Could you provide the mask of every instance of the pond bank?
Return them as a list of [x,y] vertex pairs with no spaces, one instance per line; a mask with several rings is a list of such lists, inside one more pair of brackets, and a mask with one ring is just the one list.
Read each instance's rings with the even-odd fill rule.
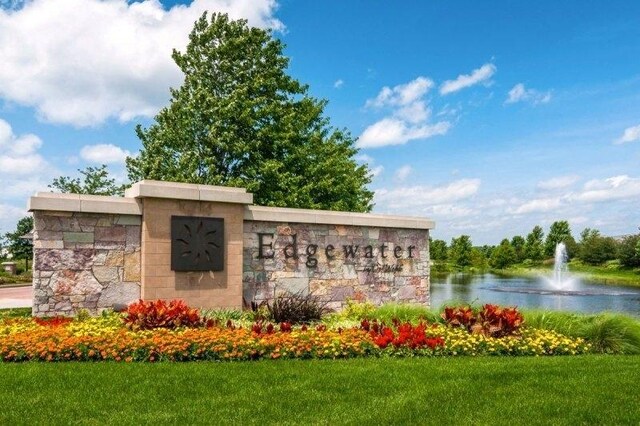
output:
[[[640,288],[640,270],[636,269],[624,269],[616,265],[593,266],[584,264],[578,261],[573,261],[568,264],[569,272],[577,276],[583,280],[597,284]],[[480,274],[491,273],[499,276],[508,277],[524,277],[535,278],[541,276],[552,274],[553,268],[553,264],[543,264],[532,266],[520,264],[503,269],[468,267],[459,267],[456,265],[446,264],[438,262],[432,262],[431,276],[437,278],[447,277],[445,276],[458,273],[465,274]]]
[[[570,262],[568,265],[569,272],[580,277],[583,280],[599,284],[640,288],[640,273],[630,269],[622,269],[615,267],[585,265],[579,262]],[[541,275],[549,274],[553,271],[551,266],[547,266],[527,267],[519,265],[506,269],[491,269],[490,272],[501,276],[510,276],[515,277],[519,276],[526,277],[535,277]]]

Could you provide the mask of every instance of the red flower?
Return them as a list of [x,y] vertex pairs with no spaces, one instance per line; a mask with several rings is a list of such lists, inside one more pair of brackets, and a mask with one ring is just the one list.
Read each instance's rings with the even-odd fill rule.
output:
[[292,327],[291,323],[287,322],[281,322],[280,325],[280,331],[283,332],[291,332],[292,328]]

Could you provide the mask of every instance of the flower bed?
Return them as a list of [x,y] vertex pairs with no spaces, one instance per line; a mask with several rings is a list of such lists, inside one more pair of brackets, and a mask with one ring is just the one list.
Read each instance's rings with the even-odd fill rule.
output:
[[[369,356],[550,355],[569,355],[587,353],[591,347],[581,339],[573,339],[551,331],[508,325],[510,331],[497,333],[493,327],[490,332],[470,332],[467,324],[451,324],[452,311],[444,315],[446,323],[401,323],[397,321],[388,325],[372,320],[364,320],[357,326],[346,328],[327,328],[325,324],[294,326],[285,322],[278,325],[260,322],[240,328],[231,322],[222,325],[196,318],[197,313],[182,305],[137,305],[126,315],[114,314],[96,318],[76,319],[57,318],[47,319],[16,318],[0,321],[0,360],[5,361],[68,361],[72,360],[89,361],[107,360],[131,362],[139,361],[244,360],[288,358],[303,358],[330,359]],[[182,326],[184,320],[167,322],[162,320],[165,307],[171,318],[182,318],[180,312],[188,312],[190,328]],[[505,310],[510,317],[514,311]]]

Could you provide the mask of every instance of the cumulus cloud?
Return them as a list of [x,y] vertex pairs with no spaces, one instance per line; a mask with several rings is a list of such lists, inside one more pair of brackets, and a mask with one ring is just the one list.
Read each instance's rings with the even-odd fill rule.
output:
[[339,79],[335,81],[333,86],[335,87],[333,88],[340,88],[344,85],[344,81],[341,79]]
[[640,196],[640,178],[633,178],[627,175],[621,175],[599,180],[598,179],[592,180],[586,183],[583,191],[572,197],[573,199],[584,202],[594,203],[622,199],[638,200]]
[[533,104],[548,103],[551,99],[551,91],[541,92],[534,89],[526,89],[523,83],[517,83],[508,93],[508,97],[505,103],[509,104],[513,103],[522,102],[528,102]]
[[559,208],[562,204],[562,197],[550,197],[548,198],[542,198],[534,199],[524,203],[517,207],[508,209],[508,212],[514,214],[525,214],[537,212],[547,212],[555,210]]
[[384,172],[384,168],[382,165],[378,165],[378,166],[371,167],[370,170],[371,176],[375,178],[382,174],[383,170]]
[[565,193],[557,196],[536,198],[526,201],[518,200],[514,206],[508,208],[507,212],[515,215],[534,213],[556,211],[569,208],[583,208],[588,205],[597,203],[608,202],[619,200],[628,201],[640,199],[640,178],[636,178],[625,175],[620,175],[602,179],[594,179],[586,182],[580,190]]
[[396,106],[404,106],[416,101],[423,97],[434,85],[433,81],[427,78],[421,76],[408,83],[399,85],[392,88],[385,86],[374,99],[371,99],[366,102],[365,106],[370,107],[381,107],[389,105]]
[[446,95],[483,82],[487,82],[495,73],[497,71],[497,67],[493,63],[488,63],[472,71],[471,74],[463,75],[459,75],[456,79],[444,81],[440,87],[440,95]]
[[537,183],[536,188],[543,190],[554,190],[566,188],[571,186],[580,180],[580,177],[576,175],[568,175],[564,176],[560,176],[541,181]]
[[35,135],[31,134],[27,134],[19,136],[15,135],[10,125],[4,120],[0,119],[0,175],[4,174],[11,175],[29,175],[40,171],[48,167],[48,164],[41,155],[37,152],[42,144],[41,139]]
[[0,97],[19,104],[34,107],[41,118],[47,121],[82,126],[97,125],[113,117],[125,122],[137,116],[152,116],[167,102],[169,94],[168,88],[180,86],[182,75],[171,59],[172,48],[184,49],[194,22],[204,11],[225,12],[233,18],[246,18],[252,26],[282,30],[284,25],[273,16],[277,5],[275,0],[195,0],[188,5],[176,5],[166,10],[159,0],[146,0],[135,2],[123,0],[33,0],[11,10],[0,10]]
[[442,204],[440,205],[436,205],[424,208],[424,212],[427,214],[448,219],[452,219],[466,217],[474,215],[477,212],[469,207],[451,204]]
[[358,147],[363,148],[374,148],[393,145],[402,145],[412,140],[421,139],[425,139],[433,136],[446,134],[450,127],[450,123],[446,122],[440,122],[432,125],[428,124],[417,126],[408,125],[407,123],[399,119],[391,118],[386,118],[377,122],[370,126],[363,132],[358,141]]
[[620,144],[638,141],[640,141],[640,125],[629,127],[624,130],[624,131],[622,136],[614,141],[615,144]]
[[0,235],[4,235],[6,232],[13,231],[18,220],[28,214],[26,209],[17,207],[9,204],[0,204]]
[[80,152],[81,158],[89,162],[100,164],[123,163],[128,156],[132,156],[130,152],[112,144],[97,144],[95,145],[88,145],[83,147]]
[[3,201],[0,205],[0,234],[13,229],[18,219],[26,215],[26,197],[38,190],[47,190],[47,183],[57,171],[40,155],[39,150],[42,145],[42,140],[34,134],[26,134],[16,135],[9,123],[0,118],[0,184],[2,188],[2,195]]
[[413,172],[413,168],[409,165],[404,165],[396,170],[394,177],[397,181],[402,182],[406,180],[409,175]]
[[436,205],[448,204],[469,198],[477,193],[481,183],[481,179],[461,179],[445,185],[435,187],[423,185],[408,186],[390,189],[383,188],[375,191],[375,201],[376,205],[389,210],[416,209],[421,209],[432,208]]
[[385,108],[389,111],[389,115],[367,127],[360,136],[357,147],[364,148],[373,148],[394,145],[401,145],[413,140],[427,139],[433,136],[446,134],[451,125],[447,120],[429,124],[431,111],[424,98],[434,85],[432,80],[421,76],[410,82],[392,87],[383,87],[376,97],[367,101],[364,107],[377,109]]
[[370,173],[373,178],[377,177],[377,176],[381,175],[385,168],[381,165],[376,165],[376,162],[374,158],[366,154],[358,154],[355,158],[356,161],[360,163],[366,163],[369,168]]

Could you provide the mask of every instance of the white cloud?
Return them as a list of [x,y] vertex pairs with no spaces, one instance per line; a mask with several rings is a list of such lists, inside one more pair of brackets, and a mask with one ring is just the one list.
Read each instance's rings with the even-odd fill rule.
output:
[[15,226],[19,219],[27,215],[26,209],[17,207],[9,204],[0,204],[0,235],[4,235],[6,232],[15,231]]
[[282,30],[284,25],[273,16],[277,5],[275,0],[194,0],[190,5],[176,5],[166,11],[159,0],[145,0],[137,2],[122,0],[33,0],[14,10],[0,10],[0,97],[19,104],[34,107],[41,118],[47,121],[82,126],[97,125],[112,117],[126,122],[137,116],[152,116],[168,101],[169,93],[168,88],[180,86],[182,75],[170,57],[173,47],[183,51],[194,22],[205,10],[226,12],[233,18],[246,18],[251,25]]
[[446,134],[450,127],[449,122],[441,122],[431,125],[427,124],[415,126],[395,118],[384,118],[365,129],[357,142],[357,146],[361,148],[374,148],[392,145],[402,145],[412,140],[425,139],[433,136]]
[[537,183],[537,188],[543,190],[554,190],[561,189],[569,187],[579,181],[580,177],[576,175],[568,175],[564,176],[560,176],[541,181]]
[[516,208],[511,208],[506,211],[512,214],[525,214],[537,212],[547,212],[555,210],[562,206],[562,197],[550,197],[548,198],[540,198],[531,200],[522,204]]
[[370,107],[397,106],[405,106],[422,98],[434,85],[433,80],[421,76],[408,83],[399,85],[392,88],[387,87],[383,87],[376,98],[368,100],[365,106]]
[[572,199],[583,202],[594,203],[614,200],[625,199],[638,201],[640,196],[640,178],[633,178],[626,175],[620,175],[601,180],[592,180],[586,183],[583,191],[571,197]]
[[375,191],[375,203],[382,208],[392,210],[396,210],[412,208],[428,208],[436,205],[447,204],[469,198],[477,193],[481,183],[481,179],[460,179],[446,185],[435,187],[420,185],[390,189],[383,188]]
[[394,177],[397,181],[402,182],[406,180],[409,175],[413,172],[413,168],[409,165],[404,165],[396,170]]
[[378,165],[378,166],[373,167],[370,169],[371,175],[372,177],[376,177],[380,175],[381,175],[384,170],[384,168],[382,165]]
[[89,162],[100,164],[123,163],[128,156],[132,156],[130,152],[112,144],[97,144],[95,145],[88,145],[83,147],[80,152],[81,158]]
[[417,101],[402,107],[396,110],[394,115],[399,118],[413,124],[419,123],[428,120],[431,114],[430,110],[423,101]]
[[46,191],[48,182],[58,173],[38,152],[42,144],[41,138],[33,134],[15,135],[9,123],[0,118],[0,186],[2,190],[2,201],[0,205],[0,234],[13,229],[18,219],[26,215],[26,197],[37,191]]
[[454,80],[448,80],[443,83],[440,88],[440,94],[443,95],[449,94],[474,85],[479,83],[488,81],[495,73],[497,71],[497,67],[493,63],[488,63],[481,66],[480,68],[473,70],[471,74],[465,75],[460,75]]
[[613,142],[616,144],[620,144],[638,141],[640,141],[640,125],[629,127],[625,129],[623,135]]
[[451,204],[442,204],[425,208],[425,213],[430,214],[435,216],[449,219],[467,217],[475,214],[476,212],[472,209],[468,207]]
[[551,92],[540,92],[534,89],[526,89],[523,83],[517,83],[508,93],[508,99],[504,102],[508,104],[527,101],[535,105],[542,103],[548,103],[551,99]]
[[375,161],[375,159],[369,155],[363,153],[359,153],[355,158],[355,160],[361,163],[368,163],[373,164]]
[[333,88],[340,88],[344,85],[344,81],[341,79],[339,79],[335,81],[333,86],[335,87]]
[[18,136],[14,134],[10,125],[5,121],[0,118],[0,175],[4,174],[11,175],[28,175],[39,172],[48,167],[48,163],[44,159],[37,151],[43,143],[36,135],[29,134]]
[[382,174],[385,168],[381,165],[375,165],[376,162],[374,158],[366,154],[361,154],[356,155],[355,160],[360,163],[366,163],[369,168],[370,173],[372,177],[376,177]]
[[[581,190],[573,192],[569,192],[552,197],[535,198],[527,201],[517,200],[513,203],[517,206],[508,208],[507,212],[515,215],[556,211],[568,212],[580,208],[583,212],[585,207],[591,204],[619,200],[627,201],[640,200],[640,178],[634,178],[627,175],[620,175],[604,179],[597,179],[591,180],[585,183]],[[554,188],[562,188],[560,185]]]
[[442,121],[432,124],[428,122],[431,116],[431,110],[423,98],[434,85],[433,81],[421,76],[412,81],[393,87],[383,87],[375,98],[367,100],[364,107],[371,108],[385,108],[389,109],[389,114],[366,128],[360,136],[357,145],[361,148],[373,148],[394,145],[401,145],[413,140],[426,139],[433,136],[445,134],[450,127],[450,122]]

